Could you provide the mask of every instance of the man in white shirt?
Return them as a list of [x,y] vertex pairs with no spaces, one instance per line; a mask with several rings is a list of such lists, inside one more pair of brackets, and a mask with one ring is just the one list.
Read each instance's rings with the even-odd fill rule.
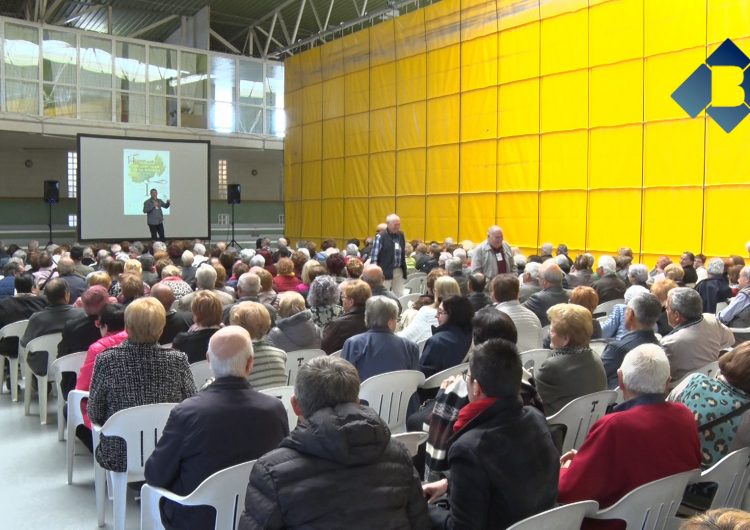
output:
[[519,280],[515,274],[499,274],[492,280],[490,292],[496,309],[505,313],[510,317],[516,327],[518,335],[517,345],[519,352],[542,348],[543,335],[540,320],[532,311],[519,304]]

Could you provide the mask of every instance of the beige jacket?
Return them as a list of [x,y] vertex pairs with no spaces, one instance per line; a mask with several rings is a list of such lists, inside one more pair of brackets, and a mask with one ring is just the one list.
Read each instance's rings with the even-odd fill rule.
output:
[[677,382],[686,375],[718,359],[720,350],[732,346],[734,342],[734,337],[731,331],[714,316],[705,312],[700,320],[677,327],[670,333],[662,338],[660,342],[670,361],[672,384]]

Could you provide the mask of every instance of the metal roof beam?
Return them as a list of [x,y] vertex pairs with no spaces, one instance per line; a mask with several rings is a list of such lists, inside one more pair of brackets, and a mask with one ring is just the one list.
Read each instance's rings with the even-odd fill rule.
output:
[[213,29],[209,29],[209,34],[230,50],[237,54],[242,54],[242,52]]
[[178,15],[170,15],[168,16],[148,25],[127,36],[131,38],[135,38],[163,25],[181,17]]

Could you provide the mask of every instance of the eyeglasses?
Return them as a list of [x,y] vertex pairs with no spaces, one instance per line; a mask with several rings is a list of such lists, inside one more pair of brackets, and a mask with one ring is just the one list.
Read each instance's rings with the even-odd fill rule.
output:
[[448,312],[443,309],[438,309],[437,312],[437,316],[443,316],[448,315]]

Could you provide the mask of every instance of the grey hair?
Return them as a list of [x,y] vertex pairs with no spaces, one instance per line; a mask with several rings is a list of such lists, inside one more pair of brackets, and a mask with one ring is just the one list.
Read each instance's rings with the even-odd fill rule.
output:
[[385,296],[373,296],[367,300],[365,308],[365,324],[368,329],[386,327],[389,321],[398,318],[398,304],[392,299]]
[[463,261],[458,257],[451,257],[453,258],[446,259],[445,266],[446,271],[450,274],[450,273],[462,270]]
[[230,357],[226,358],[215,357],[211,350],[211,341],[209,344],[207,354],[211,371],[215,378],[228,377],[245,377],[245,368],[249,359],[254,357],[252,343],[249,339],[241,348],[235,351],[235,354]]
[[701,316],[703,307],[702,300],[700,294],[692,288],[684,287],[679,287],[671,290],[668,294],[672,310],[681,314],[686,319],[690,321],[696,320]]
[[631,264],[628,271],[628,276],[634,278],[637,283],[646,283],[648,279],[649,275],[649,271],[647,266],[643,264]]
[[627,305],[628,308],[632,310],[636,321],[641,325],[651,327],[657,322],[662,312],[662,308],[661,304],[656,296],[648,292],[637,295],[631,298]]
[[546,260],[548,261],[542,265],[541,272],[542,278],[546,281],[552,284],[558,285],[562,283],[563,277],[563,273],[559,266],[552,260]]
[[616,274],[616,264],[615,260],[612,256],[606,255],[602,255],[599,259],[598,264],[598,268],[602,268],[605,275],[612,274]]
[[25,263],[27,259],[27,254],[24,250],[20,249],[18,249],[13,253],[12,257],[17,258],[21,260]]
[[552,243],[544,243],[542,246],[541,250],[546,254],[549,255],[552,253],[553,247]]
[[669,361],[664,351],[658,344],[641,344],[626,354],[620,367],[624,386],[633,393],[640,394],[664,394],[670,375],[670,368]]
[[262,255],[258,254],[254,255],[250,260],[249,266],[257,266],[263,268],[265,267],[265,259]]
[[391,214],[389,214],[386,218],[386,223],[390,223],[395,220],[400,218],[397,214],[393,213]]
[[745,279],[750,279],[750,265],[746,266],[744,266],[740,271],[740,276],[747,278]]
[[211,266],[200,266],[197,270],[195,276],[196,284],[199,289],[213,289],[215,286],[217,275],[216,270]]
[[256,296],[259,294],[261,287],[260,278],[256,274],[247,272],[241,275],[238,280],[237,288],[240,293],[245,296]]
[[191,251],[187,250],[185,250],[182,254],[181,258],[181,262],[183,266],[188,267],[192,266],[192,265],[194,261],[194,255]]
[[534,280],[538,279],[540,270],[541,268],[541,264],[534,262],[528,262],[525,267],[524,272],[529,274],[530,278]]
[[165,251],[167,250],[167,246],[166,243],[159,241],[153,243],[152,248],[154,252]]
[[338,305],[340,301],[340,293],[338,284],[332,276],[328,275],[321,275],[316,277],[310,285],[310,287],[307,299],[308,303],[311,307],[318,306]]
[[203,244],[197,243],[193,246],[193,250],[194,254],[201,255],[201,256],[205,255],[206,249],[206,248]]
[[527,262],[527,258],[525,255],[521,254],[516,254],[514,257],[514,261],[517,266],[526,266]]
[[650,292],[648,289],[640,285],[632,285],[628,287],[624,294],[624,299],[626,304],[632,299],[642,294]]
[[558,254],[554,259],[555,261],[560,267],[567,266],[569,263],[567,256],[564,254]]
[[297,376],[294,387],[294,395],[304,417],[308,418],[320,409],[331,408],[344,403],[359,403],[360,381],[358,371],[350,362],[337,357],[321,356],[312,359],[300,367]]
[[725,267],[724,262],[721,258],[715,257],[709,260],[706,266],[707,273],[714,275],[723,275]]

